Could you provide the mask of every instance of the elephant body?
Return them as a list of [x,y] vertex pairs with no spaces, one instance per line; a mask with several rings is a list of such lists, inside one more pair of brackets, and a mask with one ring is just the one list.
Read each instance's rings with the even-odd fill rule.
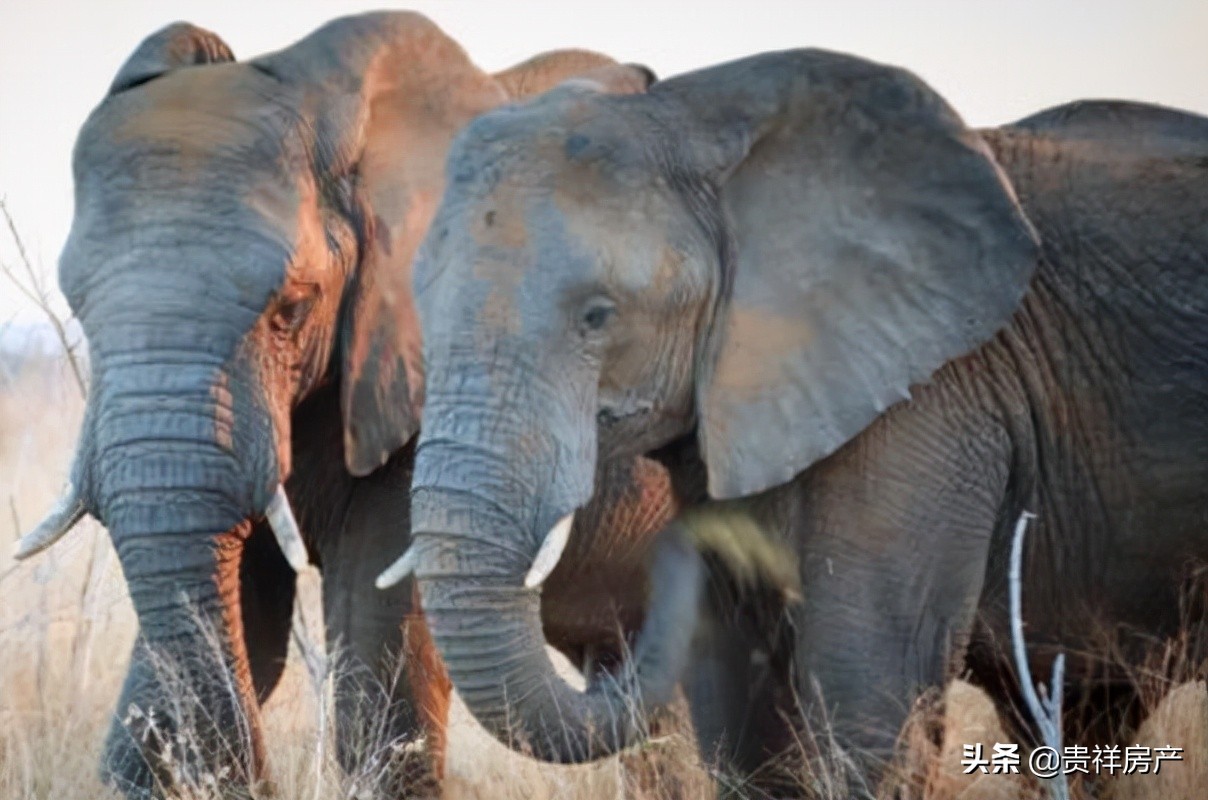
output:
[[[1186,601],[1208,552],[1208,383],[1208,242],[1198,221],[1208,212],[1208,177],[1199,154],[1208,153],[1208,121],[1166,110],[1118,104],[1083,103],[1061,108],[1001,129],[982,132],[1039,235],[1042,254],[1027,294],[1008,326],[982,347],[945,365],[832,455],[752,501],[759,525],[775,533],[798,560],[803,599],[782,609],[794,633],[787,643],[767,621],[757,641],[771,662],[795,664],[791,688],[818,721],[827,717],[847,744],[881,762],[890,757],[901,725],[919,691],[965,673],[992,692],[1012,727],[1024,727],[1010,646],[1008,562],[1015,525],[1024,512],[1032,513],[1023,566],[1023,617],[1033,673],[1046,681],[1057,652],[1066,652],[1070,706],[1084,693],[1111,687],[1119,713],[1135,696],[1135,679],[1127,670],[1150,654],[1154,645],[1204,621],[1186,616]],[[711,608],[694,664],[712,664],[718,644],[732,640],[736,606]],[[752,770],[791,741],[790,731],[764,727],[755,752],[741,753],[740,763]],[[744,697],[729,721],[701,720],[723,731],[751,731],[750,712],[760,698]],[[704,668],[696,678],[706,706],[720,679]],[[745,685],[732,674],[724,685]],[[1070,714],[1071,732],[1083,718]]]
[[[1086,102],[1060,107],[985,135],[1040,235],[1043,255],[1028,296],[1006,331],[964,363],[1014,361],[1013,374],[991,382],[1001,405],[1013,398],[1010,454],[997,457],[1011,466],[1000,521],[1017,508],[1038,514],[1025,568],[1030,571],[1029,638],[1077,651],[1103,649],[1102,633],[1123,634],[1124,653],[1134,657],[1156,637],[1172,636],[1190,620],[1179,616],[1199,562],[1208,556],[1208,533],[1200,522],[1208,505],[1208,375],[1202,355],[1208,342],[1208,241],[1198,220],[1208,211],[1203,155],[1208,152],[1208,120],[1171,110],[1134,104]],[[995,536],[982,605],[1004,634],[1006,542]]]
[[443,154],[459,129],[475,115],[575,77],[617,91],[639,91],[650,80],[645,72],[581,50],[545,53],[495,76],[479,71],[455,42],[422,16],[398,11],[337,19],[284,50],[241,63],[215,34],[180,22],[151,35],[131,55],[80,132],[74,154],[75,216],[60,262],[60,284],[88,339],[93,380],[68,492],[43,525],[23,541],[19,558],[49,545],[86,512],[107,525],[139,619],[139,636],[103,755],[102,776],[133,798],[219,786],[224,797],[244,794],[266,773],[258,707],[280,678],[289,639],[296,569],[314,562],[322,571],[326,630],[335,668],[338,753],[344,767],[378,777],[382,793],[429,794],[440,776],[449,685],[415,603],[411,582],[382,593],[371,580],[406,536],[416,408],[417,323],[404,290],[385,301],[388,284],[409,284],[411,260],[441,191]]
[[[1033,668],[1042,673],[1057,651],[1102,653],[1106,643],[1134,662],[1147,642],[1178,632],[1181,591],[1208,552],[1208,376],[1203,355],[1208,334],[1208,120],[1171,109],[1108,101],[1066,105],[997,130],[970,131],[933,91],[907,72],[838,54],[806,50],[764,54],[655,83],[646,94],[620,97],[571,86],[473,122],[450,152],[447,189],[416,263],[415,298],[423,336],[426,399],[411,491],[415,571],[434,640],[470,710],[496,737],[551,761],[582,762],[636,741],[633,693],[661,683],[675,647],[644,655],[640,638],[631,683],[572,692],[553,676],[542,652],[532,573],[558,537],[559,520],[594,497],[598,461],[646,455],[663,463],[683,513],[667,529],[693,536],[710,564],[701,603],[673,621],[653,600],[647,612],[663,631],[693,628],[684,680],[703,749],[778,793],[806,791],[763,765],[789,748],[809,758],[799,726],[825,724],[873,782],[917,693],[969,668],[1007,709],[1018,687],[1010,663],[1006,589],[1011,535],[1022,512],[1037,514],[1024,558],[1024,617]],[[1072,662],[1069,685],[1106,677],[1102,665],[1081,656]]]

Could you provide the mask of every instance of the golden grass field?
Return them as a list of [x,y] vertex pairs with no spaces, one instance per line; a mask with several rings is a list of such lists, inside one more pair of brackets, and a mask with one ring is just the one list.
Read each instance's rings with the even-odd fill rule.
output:
[[[0,556],[0,800],[114,799],[96,777],[96,764],[136,628],[119,569],[105,533],[89,521],[63,543],[24,565]],[[453,707],[445,798],[494,800],[513,798],[693,798],[713,796],[714,780],[697,764],[687,735],[668,735],[637,753],[583,767],[551,767],[511,754],[481,731],[460,706]],[[20,531],[36,522],[52,502],[65,475],[83,403],[61,360],[44,358],[0,372],[0,549],[6,554]],[[916,712],[905,728],[898,777],[882,787],[882,796],[936,800],[1020,800],[1046,797],[1044,788],[1015,775],[961,775],[961,743],[1006,741],[984,693],[959,680],[948,687],[941,701]],[[265,719],[275,797],[321,800],[361,797],[333,761],[325,680],[313,678],[296,645],[282,683],[266,706]],[[1164,765],[1160,775],[1142,775],[1073,785],[1073,797],[1151,800],[1208,799],[1208,694],[1202,681],[1178,684],[1130,740],[1153,746],[1172,744],[1186,748],[1188,761]],[[295,638],[313,658],[323,658],[316,575],[303,576]],[[801,778],[818,797],[839,798],[827,773]]]

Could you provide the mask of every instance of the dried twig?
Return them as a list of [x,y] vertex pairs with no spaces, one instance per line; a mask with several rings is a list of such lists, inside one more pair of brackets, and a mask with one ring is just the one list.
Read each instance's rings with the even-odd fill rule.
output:
[[[0,358],[0,380],[4,385],[8,385],[12,383],[15,377],[13,370],[5,358]],[[12,315],[0,325],[0,345],[2,345],[3,341],[10,333],[14,325],[15,315]]]
[[[1064,671],[1064,653],[1059,653],[1054,661],[1050,683],[1052,695],[1048,696],[1044,686],[1039,685],[1039,695],[1029,668],[1023,631],[1022,610],[1022,560],[1023,544],[1028,522],[1036,516],[1026,511],[1019,518],[1013,535],[1009,572],[1009,596],[1011,629],[1015,660],[1024,699],[1040,733],[1043,743],[1054,750],[1059,757],[1062,753],[1062,727],[1061,723]],[[1065,773],[1059,773],[1045,782],[1052,800],[1069,800],[1069,790]]]
[[[20,269],[0,261],[0,273],[46,317],[55,333],[81,396],[87,398],[87,384],[84,371],[67,331],[67,324],[54,309],[42,270],[35,268],[6,201],[0,197],[0,212],[19,256]],[[88,662],[91,656],[93,640],[93,621],[87,610],[91,604],[89,599],[95,595],[97,549],[94,543],[91,549],[85,577],[80,589],[79,606],[81,613],[73,636],[71,648],[72,662],[79,674],[78,688],[81,692],[88,683]],[[14,519],[14,530],[21,531],[21,527],[14,503],[12,511]],[[7,571],[0,578],[8,577]]]
[[0,262],[0,271],[18,291],[37,307],[49,321],[66,356],[81,396],[86,396],[87,386],[83,370],[73,344],[69,339],[64,322],[52,307],[50,296],[41,272],[35,269],[5,200],[0,197],[0,211],[16,248],[21,266],[21,271],[7,263]]

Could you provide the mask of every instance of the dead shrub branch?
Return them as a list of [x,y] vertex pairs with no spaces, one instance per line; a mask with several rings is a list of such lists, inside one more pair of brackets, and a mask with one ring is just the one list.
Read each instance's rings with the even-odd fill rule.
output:
[[6,227],[17,251],[20,268],[5,262],[0,262],[0,271],[16,289],[36,307],[49,321],[62,348],[81,396],[86,396],[87,384],[76,348],[68,336],[66,323],[53,308],[43,272],[35,268],[5,199],[0,198],[0,212],[3,216]]

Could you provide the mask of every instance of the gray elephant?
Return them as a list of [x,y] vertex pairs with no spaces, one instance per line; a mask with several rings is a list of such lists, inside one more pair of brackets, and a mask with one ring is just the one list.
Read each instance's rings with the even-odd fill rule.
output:
[[[406,297],[383,298],[388,276],[410,276],[411,259],[442,192],[444,154],[455,132],[476,114],[576,76],[614,91],[644,90],[648,75],[583,50],[547,53],[494,76],[478,71],[459,46],[423,17],[407,13],[380,13],[336,20],[283,51],[240,63],[216,35],[186,24],[173,24],[146,39],[119,70],[106,97],[83,126],[74,155],[75,219],[60,262],[60,283],[89,341],[93,382],[67,495],[50,517],[21,543],[19,558],[49,546],[87,512],[109,527],[141,626],[105,750],[102,773],[131,797],[146,797],[219,775],[225,796],[243,792],[265,773],[259,706],[280,679],[287,649],[297,569],[312,561],[321,568],[328,647],[345,655],[336,686],[339,758],[347,768],[380,771],[388,794],[424,792],[441,774],[449,685],[407,584],[383,594],[371,580],[387,564],[407,513],[416,409],[408,376],[420,354],[408,337],[417,324]],[[387,746],[425,736],[428,748],[413,758]]]
[[[576,692],[554,674],[543,650],[532,564],[557,548],[565,517],[589,501],[598,462],[642,453],[658,458],[697,519],[722,519],[739,549],[773,548],[763,559],[714,558],[686,680],[703,748],[749,773],[796,740],[799,721],[827,722],[839,740],[874,762],[887,756],[915,694],[968,666],[982,683],[997,687],[1007,667],[1006,558],[1015,522],[1025,509],[1039,515],[1026,552],[1025,616],[1035,669],[1061,649],[1086,652],[1110,629],[1125,653],[1177,629],[1178,588],[1208,547],[1208,120],[1179,111],[1122,102],[1076,102],[997,130],[971,131],[933,90],[905,71],[834,53],[805,50],[760,55],[656,83],[645,95],[613,96],[576,85],[480,117],[461,133],[449,155],[447,188],[418,258],[414,280],[425,362],[424,423],[416,448],[407,567],[414,569],[432,635],[471,711],[498,738],[553,762],[577,762],[614,751],[639,737],[629,693],[649,684],[640,658],[635,679]],[[1091,661],[1071,664],[1070,685],[1092,677]]]

